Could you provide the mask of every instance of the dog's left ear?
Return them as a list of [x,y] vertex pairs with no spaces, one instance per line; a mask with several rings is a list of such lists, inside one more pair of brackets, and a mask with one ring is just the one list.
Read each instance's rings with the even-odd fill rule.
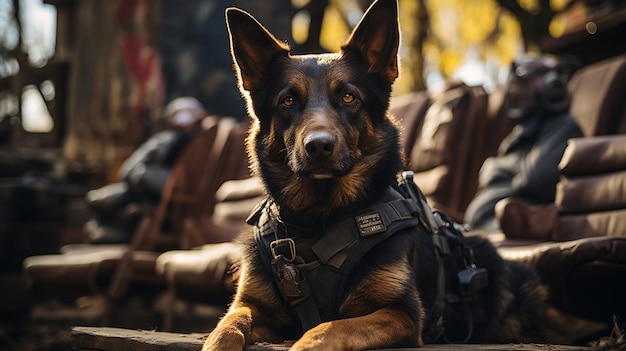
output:
[[369,72],[383,75],[391,84],[398,76],[398,61],[397,57],[400,37],[398,19],[398,7],[397,0],[377,0],[371,5],[353,31],[347,42],[342,48],[343,52],[357,51],[367,63]]

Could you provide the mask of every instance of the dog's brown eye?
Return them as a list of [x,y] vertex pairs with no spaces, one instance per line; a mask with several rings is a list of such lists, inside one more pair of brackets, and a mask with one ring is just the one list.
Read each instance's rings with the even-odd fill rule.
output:
[[355,96],[353,94],[349,93],[345,93],[342,98],[343,102],[346,103],[350,103],[354,101],[355,100]]
[[283,99],[282,104],[286,106],[293,106],[295,102],[293,98],[290,96],[288,96]]

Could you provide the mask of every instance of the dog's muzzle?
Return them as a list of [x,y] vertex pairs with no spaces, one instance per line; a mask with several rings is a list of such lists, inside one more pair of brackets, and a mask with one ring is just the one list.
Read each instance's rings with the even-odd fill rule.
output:
[[303,146],[306,157],[305,166],[305,172],[315,179],[328,179],[343,175],[352,167],[346,167],[344,157],[344,153],[338,145],[337,139],[329,133],[321,131],[310,133],[303,141]]
[[[316,132],[318,133],[313,133],[307,136],[304,141],[304,149],[309,161],[313,164],[321,164],[332,155],[335,148],[335,138],[330,134],[322,132]],[[313,169],[311,172],[311,177],[315,179],[329,179],[333,177],[329,169],[322,168]]]
[[322,160],[327,158],[332,155],[335,148],[335,138],[331,135],[327,133],[319,132],[310,134],[304,141],[304,145],[306,153],[311,159],[316,160]]

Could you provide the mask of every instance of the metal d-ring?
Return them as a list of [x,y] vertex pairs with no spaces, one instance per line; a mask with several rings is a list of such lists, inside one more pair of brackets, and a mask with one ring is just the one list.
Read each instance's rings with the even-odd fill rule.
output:
[[[296,258],[296,246],[294,240],[290,238],[286,238],[284,239],[275,239],[277,240],[271,242],[270,244],[270,248],[273,258],[277,258],[280,255],[282,255],[284,259],[288,262],[293,262]],[[287,257],[281,253],[277,253],[276,250],[277,246],[281,245],[282,244],[287,244],[289,248],[290,256],[291,257]]]

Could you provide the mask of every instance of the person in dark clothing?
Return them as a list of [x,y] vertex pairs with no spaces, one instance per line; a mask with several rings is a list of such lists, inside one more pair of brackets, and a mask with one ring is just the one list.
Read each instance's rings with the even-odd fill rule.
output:
[[469,230],[496,231],[500,229],[493,209],[497,202],[505,198],[517,198],[529,204],[546,204],[554,202],[556,187],[559,177],[558,165],[567,144],[568,139],[582,136],[581,129],[568,112],[570,98],[567,88],[568,73],[560,62],[548,57],[525,56],[513,63],[507,83],[505,105],[508,115],[513,121],[514,127],[500,144],[497,155],[486,160],[479,173],[479,185],[477,193],[466,209],[464,221]]
[[90,243],[116,243],[129,242],[137,222],[136,216],[132,216],[128,204],[145,204],[154,206],[158,203],[163,188],[178,157],[184,149],[187,143],[200,128],[202,119],[206,114],[204,108],[196,99],[189,97],[176,98],[167,105],[163,112],[166,128],[152,136],[135,151],[122,165],[119,172],[121,182],[110,184],[100,188],[89,191],[86,196],[87,203],[94,217],[85,224],[85,229]]

